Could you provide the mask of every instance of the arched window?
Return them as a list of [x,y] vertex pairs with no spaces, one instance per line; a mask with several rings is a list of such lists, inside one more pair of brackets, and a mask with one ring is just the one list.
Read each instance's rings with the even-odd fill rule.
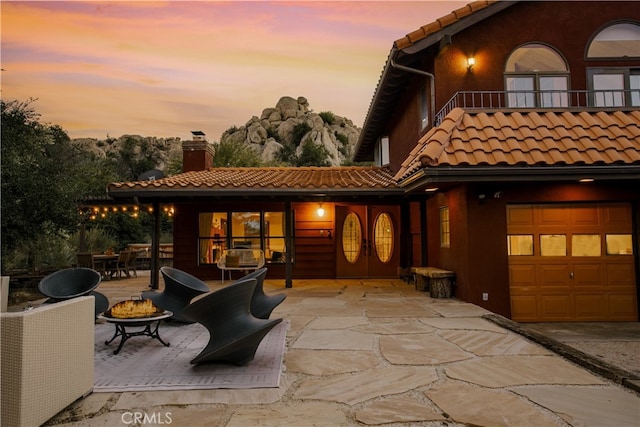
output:
[[521,46],[512,52],[505,65],[505,85],[507,93],[507,105],[512,108],[535,108],[568,107],[568,98],[567,94],[569,71],[565,61],[559,53],[547,45],[534,43]]
[[640,25],[629,23],[619,23],[607,27],[598,33],[593,39],[589,46],[587,53],[587,58],[636,58],[640,57]]
[[[590,89],[593,93],[592,104],[598,107],[605,107],[640,106],[640,67],[603,67],[588,69]],[[640,25],[633,23],[616,23],[605,28],[596,34],[589,45],[587,51],[587,58],[592,59],[635,59],[640,58]]]

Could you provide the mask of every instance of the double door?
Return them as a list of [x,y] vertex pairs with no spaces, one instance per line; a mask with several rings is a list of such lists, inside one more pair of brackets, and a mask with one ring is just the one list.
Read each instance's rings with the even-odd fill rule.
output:
[[399,206],[354,205],[344,206],[336,205],[336,272],[338,278],[375,277],[396,277],[400,259],[399,250]]

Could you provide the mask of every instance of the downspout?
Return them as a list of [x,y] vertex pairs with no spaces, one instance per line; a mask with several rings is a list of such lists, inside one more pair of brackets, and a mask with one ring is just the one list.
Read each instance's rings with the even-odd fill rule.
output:
[[394,68],[405,71],[425,76],[429,78],[430,84],[430,96],[431,100],[430,117],[430,125],[435,127],[435,123],[433,122],[435,115],[435,76],[431,73],[421,70],[405,66],[398,64],[392,59],[390,59],[390,65]]

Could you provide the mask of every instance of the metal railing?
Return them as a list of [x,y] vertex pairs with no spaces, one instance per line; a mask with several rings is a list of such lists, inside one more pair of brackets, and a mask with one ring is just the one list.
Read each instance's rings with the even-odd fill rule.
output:
[[447,114],[455,108],[462,108],[468,110],[509,110],[580,109],[631,108],[635,109],[640,108],[640,90],[634,89],[632,90],[599,90],[595,91],[579,90],[550,90],[528,91],[521,90],[507,91],[461,91],[456,93],[435,116],[435,126],[439,125]]

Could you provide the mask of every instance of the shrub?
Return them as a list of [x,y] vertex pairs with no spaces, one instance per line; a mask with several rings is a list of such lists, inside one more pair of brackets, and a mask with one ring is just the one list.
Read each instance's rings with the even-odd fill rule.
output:
[[319,115],[323,120],[326,123],[330,125],[334,124],[336,120],[334,113],[330,112],[331,111],[327,111],[325,112],[320,112]]
[[296,147],[299,146],[302,141],[303,137],[310,131],[311,131],[311,127],[305,122],[303,122],[295,125],[292,132],[293,143]]

